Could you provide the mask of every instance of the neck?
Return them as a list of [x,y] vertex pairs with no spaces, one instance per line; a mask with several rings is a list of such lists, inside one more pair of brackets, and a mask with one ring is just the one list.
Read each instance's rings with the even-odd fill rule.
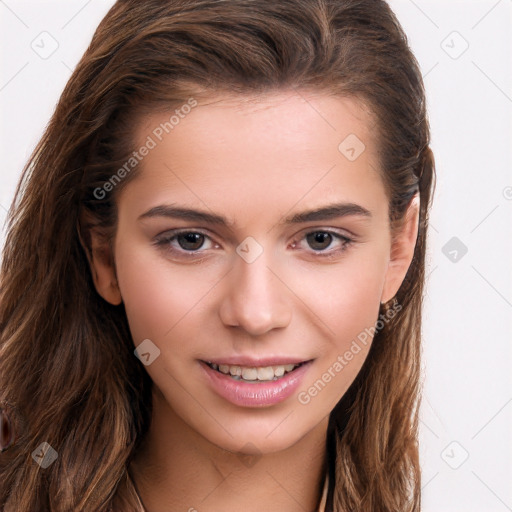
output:
[[327,418],[294,445],[278,452],[250,454],[249,444],[245,453],[230,452],[212,443],[191,428],[168,406],[163,397],[155,393],[151,426],[145,440],[129,468],[141,499],[147,512],[161,512],[171,510],[180,510],[192,512],[237,512],[241,510],[278,510],[282,512],[317,511],[321,499],[326,472],[326,448]]

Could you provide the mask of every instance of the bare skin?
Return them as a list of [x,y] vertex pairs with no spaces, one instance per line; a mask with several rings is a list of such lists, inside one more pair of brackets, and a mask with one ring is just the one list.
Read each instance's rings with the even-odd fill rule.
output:
[[[318,507],[326,469],[325,446],[328,415],[358,374],[370,347],[371,340],[337,372],[332,368],[361,332],[375,324],[381,303],[394,297],[411,262],[417,234],[418,201],[412,201],[402,230],[392,238],[388,220],[388,200],[379,170],[371,115],[354,100],[285,91],[259,98],[225,97],[196,106],[142,161],[139,175],[123,189],[118,199],[118,224],[112,261],[94,256],[92,266],[97,291],[112,304],[124,302],[135,347],[148,338],[161,353],[146,369],[154,382],[154,411],[149,434],[130,469],[148,512],[178,511],[221,512],[275,510],[282,512],[314,511]],[[209,384],[202,361],[242,356],[256,359],[281,357],[310,362],[296,392],[278,403],[254,406],[234,404],[217,393]],[[225,217],[227,224],[202,219],[176,218],[162,208],[142,216],[161,204]],[[137,128],[137,139],[141,144],[168,115],[159,113],[147,117]],[[366,147],[353,162],[337,147],[351,133]],[[342,204],[335,215],[318,214],[304,219],[296,215]],[[331,378],[318,394],[307,390],[330,370]],[[249,262],[236,251],[241,245],[257,258]]]

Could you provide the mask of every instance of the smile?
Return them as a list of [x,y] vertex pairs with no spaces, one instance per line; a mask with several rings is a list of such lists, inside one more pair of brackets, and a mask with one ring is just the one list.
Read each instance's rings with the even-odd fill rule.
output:
[[206,362],[207,365],[214,370],[229,376],[235,380],[244,381],[250,383],[266,382],[279,380],[288,373],[292,372],[304,363],[256,367],[233,365],[210,363],[212,362]]
[[263,407],[275,405],[291,397],[297,390],[309,369],[312,365],[314,360],[305,360],[285,358],[275,358],[258,361],[250,358],[233,357],[222,360],[212,361],[202,360],[200,365],[207,384],[216,394],[235,405],[243,407]]

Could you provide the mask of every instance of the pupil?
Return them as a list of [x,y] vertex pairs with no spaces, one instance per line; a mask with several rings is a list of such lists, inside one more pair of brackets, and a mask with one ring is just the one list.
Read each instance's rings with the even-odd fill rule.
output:
[[332,236],[328,233],[324,232],[316,232],[307,235],[307,239],[309,244],[311,248],[315,250],[319,250],[326,249],[330,244],[332,240]]
[[188,250],[197,250],[203,245],[204,241],[204,235],[197,233],[187,233],[178,235],[178,240],[179,244],[183,249]]

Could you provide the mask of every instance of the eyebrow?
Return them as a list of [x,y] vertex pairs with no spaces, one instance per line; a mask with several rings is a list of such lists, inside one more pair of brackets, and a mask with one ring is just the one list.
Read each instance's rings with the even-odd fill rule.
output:
[[[325,206],[297,213],[287,217],[279,223],[284,224],[296,224],[314,221],[323,221],[350,216],[357,216],[369,219],[373,216],[369,210],[355,203],[336,203]],[[147,218],[164,217],[224,226],[231,228],[235,227],[235,223],[220,215],[204,211],[163,204],[152,208],[138,217],[139,221]]]

